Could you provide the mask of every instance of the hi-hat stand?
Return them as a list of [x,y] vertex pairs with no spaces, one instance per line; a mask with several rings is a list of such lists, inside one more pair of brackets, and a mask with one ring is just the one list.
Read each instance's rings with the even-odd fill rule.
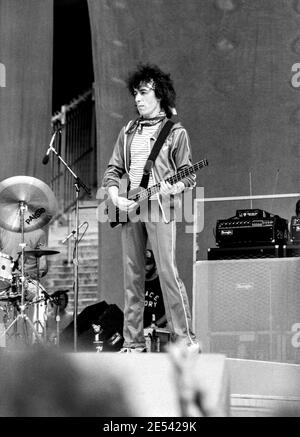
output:
[[66,168],[70,172],[74,179],[75,196],[75,227],[76,231],[74,235],[74,254],[73,258],[74,270],[74,352],[78,351],[77,350],[77,321],[78,305],[79,283],[78,273],[79,273],[78,267],[79,265],[78,259],[79,231],[79,198],[80,188],[83,188],[88,195],[90,195],[91,191],[81,180],[68,165],[54,147],[51,143],[51,149]]

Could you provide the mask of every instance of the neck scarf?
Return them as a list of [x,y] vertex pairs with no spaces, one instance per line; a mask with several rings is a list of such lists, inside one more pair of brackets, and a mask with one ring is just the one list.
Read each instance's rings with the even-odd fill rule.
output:
[[151,118],[147,119],[148,118],[139,117],[134,121],[133,122],[126,131],[127,132],[124,133],[129,134],[133,132],[137,129],[138,133],[142,133],[143,126],[152,126],[157,124],[161,122],[166,116],[165,112],[161,112],[155,117]]

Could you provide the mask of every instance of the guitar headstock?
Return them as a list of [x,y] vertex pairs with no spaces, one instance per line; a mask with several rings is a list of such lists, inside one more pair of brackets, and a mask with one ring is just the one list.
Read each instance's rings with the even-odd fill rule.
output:
[[195,167],[199,169],[205,166],[208,166],[208,160],[206,159],[204,159],[200,161],[195,164]]

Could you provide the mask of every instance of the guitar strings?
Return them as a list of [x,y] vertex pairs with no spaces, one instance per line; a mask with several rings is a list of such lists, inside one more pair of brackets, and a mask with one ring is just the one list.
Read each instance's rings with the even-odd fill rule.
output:
[[[173,184],[179,181],[190,174],[194,171],[199,169],[204,166],[207,165],[207,160],[202,160],[190,167],[184,169],[178,172],[177,174],[170,177],[166,179],[166,181],[172,184]],[[140,192],[136,194],[136,196],[131,200],[137,201],[141,201],[146,199],[157,193],[160,189],[160,183],[156,184],[151,187],[144,189]]]

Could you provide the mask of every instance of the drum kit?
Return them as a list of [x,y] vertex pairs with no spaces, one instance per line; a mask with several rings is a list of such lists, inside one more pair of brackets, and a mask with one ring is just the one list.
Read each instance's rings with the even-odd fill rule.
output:
[[[53,192],[45,183],[38,179],[26,176],[15,176],[0,182],[0,227],[17,234],[16,241],[20,241],[17,260],[13,259],[10,255],[0,252],[0,313],[2,320],[2,331],[0,335],[0,346],[6,346],[7,337],[14,343],[29,344],[45,342],[47,337],[46,328],[46,309],[48,300],[52,299],[40,282],[40,257],[54,255],[61,252],[45,248],[36,248],[26,247],[25,234],[43,227],[50,222],[57,212],[57,202]],[[29,257],[36,260],[36,270],[33,277],[26,273],[26,261]]]

